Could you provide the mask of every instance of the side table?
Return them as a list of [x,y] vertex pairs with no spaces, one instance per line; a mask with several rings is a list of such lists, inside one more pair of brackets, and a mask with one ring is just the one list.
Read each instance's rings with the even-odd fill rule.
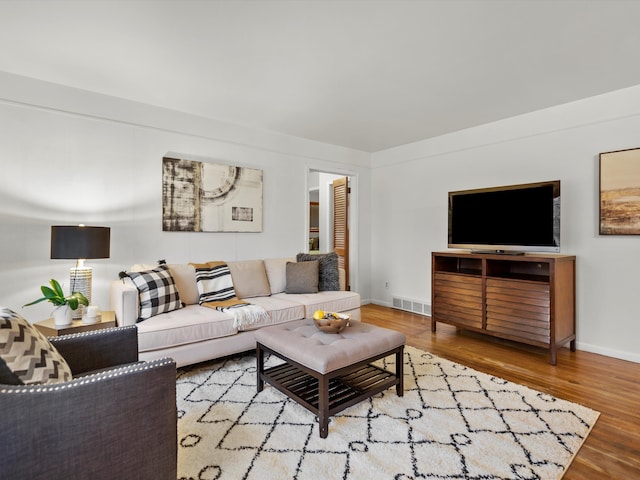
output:
[[83,324],[81,319],[73,320],[71,324],[64,326],[56,326],[53,317],[33,324],[37,329],[45,335],[54,337],[58,336],[90,331],[116,327],[115,312],[113,311],[102,311],[100,315],[101,316],[101,320],[93,324]]

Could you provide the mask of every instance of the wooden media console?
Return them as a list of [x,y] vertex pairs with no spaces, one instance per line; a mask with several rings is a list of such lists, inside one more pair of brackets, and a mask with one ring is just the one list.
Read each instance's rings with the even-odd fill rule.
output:
[[557,349],[569,342],[571,351],[575,351],[575,256],[548,254],[507,255],[494,253],[473,253],[462,251],[432,252],[432,332],[436,331],[437,322],[447,323],[460,328],[550,349],[550,363],[555,366]]

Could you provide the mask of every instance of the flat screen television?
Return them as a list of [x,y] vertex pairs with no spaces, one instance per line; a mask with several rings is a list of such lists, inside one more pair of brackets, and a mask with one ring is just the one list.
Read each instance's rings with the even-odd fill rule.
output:
[[560,180],[450,192],[448,193],[448,247],[500,253],[547,252],[560,252]]

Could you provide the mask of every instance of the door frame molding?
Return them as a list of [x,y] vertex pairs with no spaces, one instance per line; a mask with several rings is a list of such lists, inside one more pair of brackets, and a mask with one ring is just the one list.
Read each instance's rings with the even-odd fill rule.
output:
[[305,178],[305,197],[302,204],[305,205],[305,218],[303,236],[301,243],[303,247],[302,252],[308,252],[308,241],[309,235],[310,217],[308,205],[309,199],[309,178],[311,171],[341,176],[345,176],[349,178],[350,195],[349,204],[349,260],[350,280],[351,290],[358,292],[360,271],[359,270],[359,239],[358,222],[359,216],[358,173],[353,171],[337,168],[323,168],[307,166]]

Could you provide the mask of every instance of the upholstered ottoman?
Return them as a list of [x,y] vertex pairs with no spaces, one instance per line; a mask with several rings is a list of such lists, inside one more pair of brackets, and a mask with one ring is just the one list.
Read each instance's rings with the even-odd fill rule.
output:
[[[395,385],[398,396],[403,396],[403,355],[405,336],[399,332],[356,321],[339,334],[321,333],[310,319],[306,319],[260,329],[255,332],[257,347],[257,392],[262,391],[265,382],[270,384],[318,416],[321,438],[327,438],[329,417],[359,402]],[[371,362],[395,354],[395,374],[372,364]],[[264,352],[271,353],[286,362],[265,370],[264,366]]]

